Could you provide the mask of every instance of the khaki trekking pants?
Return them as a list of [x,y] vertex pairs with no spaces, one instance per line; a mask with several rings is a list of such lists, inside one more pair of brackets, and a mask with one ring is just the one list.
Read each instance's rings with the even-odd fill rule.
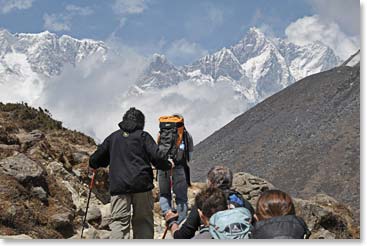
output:
[[121,195],[111,196],[111,222],[109,226],[111,231],[110,239],[130,239],[130,221],[132,222],[133,236],[134,239],[153,239],[154,237],[153,205],[153,200],[152,191],[147,191],[149,192],[136,193]]

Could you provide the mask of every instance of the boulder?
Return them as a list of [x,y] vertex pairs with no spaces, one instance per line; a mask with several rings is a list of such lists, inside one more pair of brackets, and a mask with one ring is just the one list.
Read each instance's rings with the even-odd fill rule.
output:
[[34,186],[38,186],[47,187],[46,182],[44,175],[45,173],[42,168],[42,167],[22,153],[19,153],[15,155],[4,159],[0,161],[0,171],[8,175],[16,178],[20,183],[25,184],[31,184]]
[[256,202],[261,193],[267,190],[275,188],[272,184],[265,180],[247,173],[241,172],[238,173],[235,173],[233,179],[233,188],[234,188],[243,195],[245,199],[247,199],[254,207],[256,204]]

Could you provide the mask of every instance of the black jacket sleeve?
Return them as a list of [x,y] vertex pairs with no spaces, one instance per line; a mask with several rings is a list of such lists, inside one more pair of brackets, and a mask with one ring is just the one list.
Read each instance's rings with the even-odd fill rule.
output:
[[98,146],[97,150],[92,154],[89,160],[89,166],[92,168],[96,169],[100,167],[106,167],[109,165],[110,159],[109,152],[110,140],[110,136],[106,138],[102,144]]
[[201,222],[199,214],[196,205],[194,205],[191,210],[186,220],[178,230],[174,232],[173,237],[175,239],[189,239],[194,237],[196,232],[199,228],[201,224]]
[[152,165],[158,169],[163,170],[169,170],[171,167],[167,157],[167,153],[161,150],[154,140],[151,136],[151,135],[146,132],[143,132],[143,138],[145,150],[148,156],[149,160],[152,164]]

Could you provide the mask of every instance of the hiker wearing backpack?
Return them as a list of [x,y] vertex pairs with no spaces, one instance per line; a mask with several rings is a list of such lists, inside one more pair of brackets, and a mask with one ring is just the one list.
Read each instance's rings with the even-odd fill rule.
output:
[[[254,210],[251,204],[246,200],[245,200],[241,194],[233,189],[231,189],[232,185],[233,177],[232,171],[227,167],[223,166],[215,166],[210,169],[207,175],[207,183],[208,187],[214,187],[218,188],[222,190],[226,196],[227,204],[229,208],[244,207],[250,212],[251,216],[254,214]],[[167,212],[165,219],[170,222],[169,225],[171,233],[174,239],[189,239],[193,237],[201,225],[202,223],[198,211],[197,206],[195,203],[185,222],[179,227],[178,223],[171,219],[178,215],[171,211]],[[252,217],[252,221],[255,219]]]
[[[91,156],[89,162],[90,167],[94,169],[109,166],[109,174],[111,201],[111,221],[110,225],[111,233],[110,239],[130,239],[130,220],[132,216],[133,239],[154,239],[153,206],[153,197],[152,193],[153,185],[153,171],[151,165],[152,163],[157,169],[167,170],[171,168],[171,165],[167,159],[167,153],[161,150],[149,133],[143,131],[145,122],[144,114],[135,108],[131,108],[124,114],[122,122],[118,124],[120,129],[109,135]],[[133,212],[130,211],[133,206]]]
[[202,227],[197,235],[192,238],[195,239],[214,239],[210,233],[209,228],[210,224],[209,221],[213,214],[217,212],[226,210],[228,209],[226,196],[222,190],[218,188],[214,187],[210,187],[205,189],[195,196],[195,203],[197,207],[198,213],[202,222],[203,226]]
[[171,116],[164,116],[160,117],[160,134],[158,139],[158,143],[160,147],[168,152],[168,156],[174,161],[174,169],[166,171],[159,170],[158,173],[159,195],[159,203],[164,216],[168,211],[172,210],[175,205],[173,201],[175,197],[176,209],[179,216],[177,222],[179,223],[185,219],[187,215],[188,206],[187,205],[188,200],[187,193],[188,187],[190,185],[190,175],[188,163],[191,160],[193,151],[193,139],[185,127],[184,123],[184,119],[180,114],[175,114]]
[[302,239],[310,237],[310,232],[304,220],[295,214],[295,208],[291,197],[286,193],[279,190],[269,190],[262,193],[257,202],[255,216],[256,222],[251,234],[251,238],[256,239]]

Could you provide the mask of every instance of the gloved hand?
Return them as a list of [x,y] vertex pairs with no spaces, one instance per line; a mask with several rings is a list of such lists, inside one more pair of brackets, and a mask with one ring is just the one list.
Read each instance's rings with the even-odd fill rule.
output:
[[177,221],[179,216],[178,213],[171,210],[169,210],[165,215],[166,225],[169,228]]
[[171,166],[171,168],[174,168],[175,166],[174,162],[170,157],[168,160]]

